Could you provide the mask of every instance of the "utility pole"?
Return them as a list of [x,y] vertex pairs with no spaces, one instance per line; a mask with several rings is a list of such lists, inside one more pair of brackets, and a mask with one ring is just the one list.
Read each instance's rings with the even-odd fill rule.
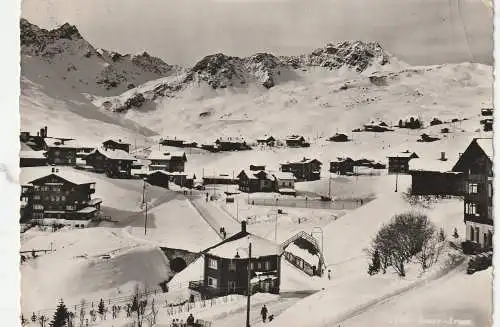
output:
[[146,235],[147,229],[147,222],[148,212],[147,208],[148,210],[147,201],[145,204],[146,208],[145,206],[145,218],[144,231],[144,235]]
[[396,171],[396,175],[395,186],[395,192],[399,191],[398,190],[398,181],[399,167]]
[[247,279],[247,303],[246,322],[246,327],[250,327],[250,307],[251,287],[251,253],[252,245],[250,241],[249,245],[248,260]]

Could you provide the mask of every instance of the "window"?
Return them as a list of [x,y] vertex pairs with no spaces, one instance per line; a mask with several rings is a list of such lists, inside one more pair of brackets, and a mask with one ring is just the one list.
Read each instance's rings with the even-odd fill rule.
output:
[[236,271],[236,263],[233,261],[232,260],[229,264],[229,271]]
[[250,262],[250,270],[254,270],[254,265],[255,267],[254,263],[255,262]]
[[474,228],[472,225],[470,228],[470,241],[474,242],[474,237],[475,231],[474,233]]
[[478,184],[476,183],[469,183],[468,186],[468,194],[477,194],[478,192]]
[[212,277],[208,277],[208,286],[213,288],[217,288],[217,281],[216,279]]
[[492,182],[489,182],[488,185],[488,194],[489,198],[492,198],[493,194],[493,187]]
[[270,270],[270,262],[269,261],[265,261],[264,264],[264,269],[266,270]]
[[236,281],[228,281],[228,290],[231,291],[235,291],[236,287]]
[[262,269],[262,266],[261,262],[258,262],[257,265],[257,269],[260,269],[258,270]]
[[40,200],[40,195],[34,195],[33,198],[35,200]]
[[61,196],[61,200],[64,201],[66,200],[66,196],[62,195],[64,196]]
[[466,213],[467,214],[472,215],[476,215],[477,213],[477,207],[475,203],[466,203],[466,209],[465,207]]
[[44,209],[43,205],[39,204],[34,204],[33,207],[34,210],[42,210]]
[[217,270],[217,260],[212,258],[210,258],[209,261],[209,266],[212,270],[213,269]]

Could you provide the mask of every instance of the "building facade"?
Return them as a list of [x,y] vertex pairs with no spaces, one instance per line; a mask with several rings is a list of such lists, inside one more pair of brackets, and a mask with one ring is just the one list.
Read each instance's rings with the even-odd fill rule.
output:
[[102,148],[98,148],[85,156],[84,159],[88,165],[93,167],[95,170],[105,172],[108,177],[119,178],[129,178],[132,176],[131,172],[132,164],[135,159],[128,153],[123,150],[115,149],[117,150]]
[[180,152],[172,153],[164,151],[158,150],[153,150],[150,154],[148,158],[150,162],[149,168],[151,171],[160,170],[171,172],[184,172],[185,168],[185,163],[187,162],[187,158],[184,152]]
[[[203,280],[189,282],[189,288],[206,298],[210,298],[230,294],[252,294],[260,292],[279,294],[281,269],[281,257],[283,252],[280,246],[270,241],[246,232],[246,222],[243,220],[241,231],[227,239],[203,251],[204,259]],[[251,244],[251,253],[249,253],[249,244]],[[247,288],[250,281],[250,289]]]
[[48,163],[54,165],[75,165],[78,151],[78,146],[74,140],[59,139],[51,138],[44,138],[44,150],[46,151],[46,155]]
[[124,142],[120,139],[116,140],[111,139],[107,140],[102,143],[102,147],[106,149],[115,150],[122,150],[128,153],[130,152],[130,144],[125,142]]
[[301,161],[284,163],[280,165],[280,171],[293,173],[293,174],[297,181],[310,181],[319,180],[320,176],[322,163],[318,159],[313,159],[303,158]]
[[25,221],[46,219],[69,220],[89,220],[95,217],[99,213],[102,200],[98,198],[91,198],[91,195],[95,193],[95,182],[66,173],[61,173],[55,167],[47,175],[28,180],[21,185],[21,221]]
[[409,163],[411,159],[419,158],[417,154],[409,151],[405,151],[392,155],[388,157],[388,174],[409,174]]
[[480,138],[473,140],[465,151],[461,156],[453,169],[464,171],[464,220],[466,227],[466,237],[467,241],[473,243],[475,251],[484,250],[491,250],[494,230],[493,211],[493,196],[494,192],[493,187],[493,139]]

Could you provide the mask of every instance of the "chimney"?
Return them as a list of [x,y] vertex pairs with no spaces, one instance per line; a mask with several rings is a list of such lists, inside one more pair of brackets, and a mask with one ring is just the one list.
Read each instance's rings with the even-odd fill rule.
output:
[[242,222],[241,220],[241,230],[242,232],[246,232],[246,227],[247,223],[244,219]]
[[441,156],[440,160],[444,161],[448,160],[446,158],[445,152],[441,152]]

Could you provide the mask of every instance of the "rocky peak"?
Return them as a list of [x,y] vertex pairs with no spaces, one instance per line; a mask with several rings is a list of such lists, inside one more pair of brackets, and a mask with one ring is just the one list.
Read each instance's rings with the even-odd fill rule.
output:
[[326,67],[330,69],[338,69],[344,66],[355,70],[359,72],[363,72],[371,65],[375,64],[384,65],[389,63],[390,55],[384,51],[378,42],[348,41],[344,41],[336,44],[328,43],[325,47],[317,49],[307,55],[288,57],[282,57],[282,59],[295,68],[302,66],[315,66]]

